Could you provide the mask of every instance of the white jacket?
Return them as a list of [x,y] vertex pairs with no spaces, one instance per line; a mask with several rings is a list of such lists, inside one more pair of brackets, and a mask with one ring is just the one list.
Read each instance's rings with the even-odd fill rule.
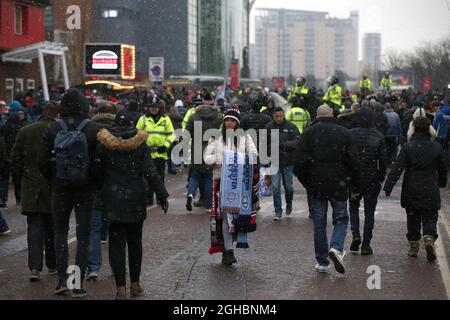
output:
[[215,165],[214,168],[213,179],[216,180],[221,178],[222,165],[223,161],[223,151],[225,150],[237,152],[244,153],[251,155],[255,165],[257,162],[258,151],[250,135],[246,134],[240,141],[239,146],[235,147],[231,142],[224,146],[223,137],[219,137],[218,139],[211,139],[205,151],[204,159],[206,164],[211,165]]
[[[413,116],[413,118],[414,120],[418,118],[419,117],[426,117],[426,111],[422,108],[420,108],[416,110]],[[409,129],[407,134],[408,142],[410,141],[415,132],[415,129],[412,121],[409,126]],[[430,125],[430,133],[432,141],[434,141],[435,140],[437,136],[437,132],[436,131],[432,125]]]

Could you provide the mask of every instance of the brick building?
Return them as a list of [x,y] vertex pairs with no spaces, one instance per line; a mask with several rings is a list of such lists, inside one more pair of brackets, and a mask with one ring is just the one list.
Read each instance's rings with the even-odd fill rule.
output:
[[[45,7],[49,4],[49,0],[0,0],[0,55],[11,50],[41,42],[45,40],[45,18]],[[25,92],[31,89],[36,89],[40,86],[39,65],[36,59],[30,64],[3,62],[0,58],[0,99],[10,102],[18,92]]]

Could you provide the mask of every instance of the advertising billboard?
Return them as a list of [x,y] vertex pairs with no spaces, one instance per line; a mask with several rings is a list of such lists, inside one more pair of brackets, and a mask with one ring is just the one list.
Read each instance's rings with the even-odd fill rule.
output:
[[118,44],[101,44],[98,43],[94,44],[85,44],[85,76],[98,76],[118,78],[129,80],[135,79],[136,70],[135,69],[135,47],[130,45]]

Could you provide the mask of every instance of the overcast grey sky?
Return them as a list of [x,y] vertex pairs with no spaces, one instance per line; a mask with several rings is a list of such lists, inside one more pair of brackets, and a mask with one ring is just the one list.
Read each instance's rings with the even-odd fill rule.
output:
[[[450,0],[275,0],[256,0],[255,8],[278,8],[295,9],[311,11],[325,11],[336,17],[347,18],[351,10],[358,10],[360,14],[360,45],[363,34],[369,32],[382,32],[383,46],[383,54],[389,47],[400,51],[416,47],[424,42],[436,40],[450,35]],[[255,10],[252,11],[251,42],[254,43],[254,22]]]

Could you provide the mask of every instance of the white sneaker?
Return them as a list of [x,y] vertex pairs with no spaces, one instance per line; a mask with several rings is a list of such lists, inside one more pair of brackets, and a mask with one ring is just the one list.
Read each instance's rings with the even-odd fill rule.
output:
[[88,281],[94,281],[94,282],[98,280],[98,273],[96,272],[90,272],[87,276],[85,280]]
[[282,221],[282,217],[277,215],[275,215],[273,219],[275,221]]
[[0,232],[0,236],[10,236],[11,234],[11,230],[9,229],[3,232]]
[[329,273],[331,268],[329,267],[331,266],[324,266],[317,264],[316,264],[315,268],[318,273]]
[[345,256],[345,251],[342,253],[333,248],[331,250],[330,248],[329,255],[330,259],[333,261],[336,271],[341,274],[345,274],[345,268],[343,260]]

